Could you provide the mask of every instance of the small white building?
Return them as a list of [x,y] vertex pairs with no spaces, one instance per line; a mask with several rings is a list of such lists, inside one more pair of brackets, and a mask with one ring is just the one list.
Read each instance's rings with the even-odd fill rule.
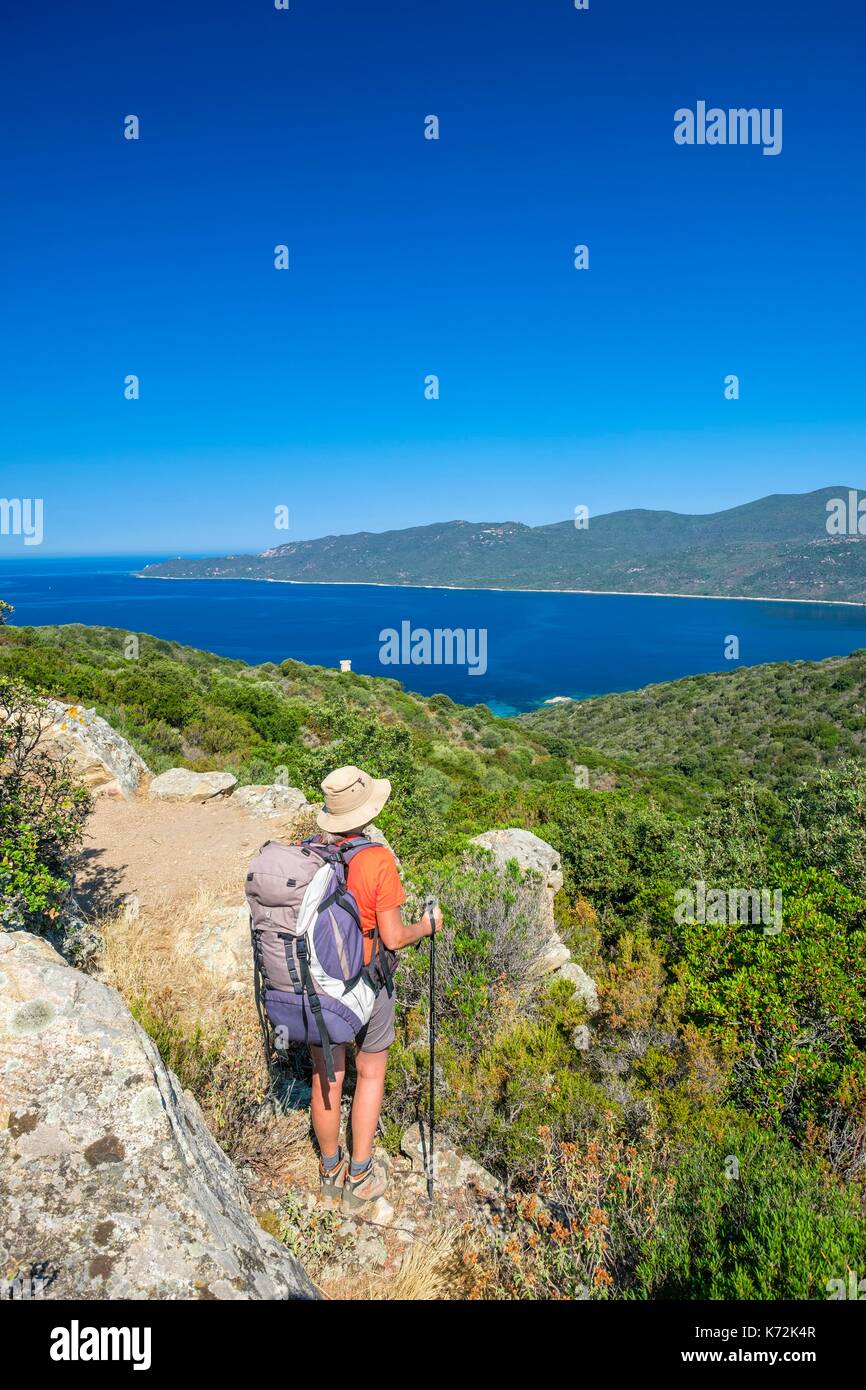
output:
[[341,659],[339,663],[341,673],[342,672],[351,672],[351,659]]

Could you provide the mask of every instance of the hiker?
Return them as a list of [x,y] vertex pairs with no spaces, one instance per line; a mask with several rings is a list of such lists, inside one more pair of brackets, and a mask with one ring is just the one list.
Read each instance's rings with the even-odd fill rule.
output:
[[[351,1114],[352,1156],[344,1156],[339,1145],[342,1089],[345,1071],[345,1046],[332,1047],[334,1081],[329,1080],[324,1054],[321,1047],[310,1047],[314,1067],[312,1085],[312,1122],[320,1150],[320,1191],[323,1204],[358,1212],[385,1192],[385,1174],[372,1160],[372,1150],[383,1098],[389,1045],[394,1041],[395,999],[393,989],[382,985],[368,1021],[356,1036],[356,1085]],[[390,974],[395,964],[394,954],[441,929],[442,913],[436,907],[432,925],[426,911],[418,922],[408,925],[402,921],[401,907],[406,897],[391,850],[375,843],[352,855],[348,862],[347,887],[357,903],[364,940],[364,961],[369,966],[377,946],[385,949],[384,969]],[[387,779],[375,779],[354,766],[339,768],[321,782],[326,804],[316,820],[329,842],[339,848],[363,836],[366,828],[380,812],[390,796],[391,784]]]
[[[428,909],[416,924],[405,925],[400,911],[405,897],[392,851],[363,834],[389,798],[391,785],[352,766],[338,769],[322,782],[326,805],[317,819],[323,834],[293,845],[267,840],[248,868],[246,887],[254,962],[255,998],[261,1024],[266,1063],[270,1073],[274,1047],[279,1052],[293,1043],[309,1045],[313,1061],[312,1122],[320,1150],[320,1197],[325,1204],[356,1212],[384,1193],[385,1175],[372,1164],[372,1148],[383,1098],[388,1049],[394,1038],[394,983],[395,953],[442,928],[439,908]],[[352,1154],[344,1157],[339,1141],[346,1044],[356,1044],[356,1085],[351,1118]]]

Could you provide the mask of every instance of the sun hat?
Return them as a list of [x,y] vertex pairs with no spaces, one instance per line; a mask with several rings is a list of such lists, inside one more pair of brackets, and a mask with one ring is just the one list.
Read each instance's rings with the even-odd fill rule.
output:
[[336,769],[323,780],[321,785],[325,798],[325,808],[316,816],[317,824],[322,829],[331,832],[339,832],[363,827],[373,820],[386,804],[391,792],[391,785],[388,779],[376,779],[355,766],[350,765]]

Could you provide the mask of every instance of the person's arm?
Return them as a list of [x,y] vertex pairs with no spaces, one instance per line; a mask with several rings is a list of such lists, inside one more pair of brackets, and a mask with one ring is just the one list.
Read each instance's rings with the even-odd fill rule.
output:
[[[402,912],[400,907],[377,911],[377,920],[381,942],[388,950],[398,951],[426,937],[433,935],[434,928],[431,924],[426,911],[417,923],[405,924],[402,919]],[[435,932],[440,931],[442,926],[442,912],[438,907],[434,910]]]

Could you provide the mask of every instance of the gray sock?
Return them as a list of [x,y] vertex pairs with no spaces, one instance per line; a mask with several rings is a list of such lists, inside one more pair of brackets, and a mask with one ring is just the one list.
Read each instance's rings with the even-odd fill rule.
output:
[[372,1158],[370,1158],[360,1163],[356,1163],[353,1158],[350,1162],[350,1177],[355,1178],[366,1172],[370,1167],[372,1163]]
[[330,1172],[337,1167],[342,1157],[342,1152],[339,1146],[337,1150],[333,1155],[327,1156],[322,1154],[322,1162],[325,1172]]

